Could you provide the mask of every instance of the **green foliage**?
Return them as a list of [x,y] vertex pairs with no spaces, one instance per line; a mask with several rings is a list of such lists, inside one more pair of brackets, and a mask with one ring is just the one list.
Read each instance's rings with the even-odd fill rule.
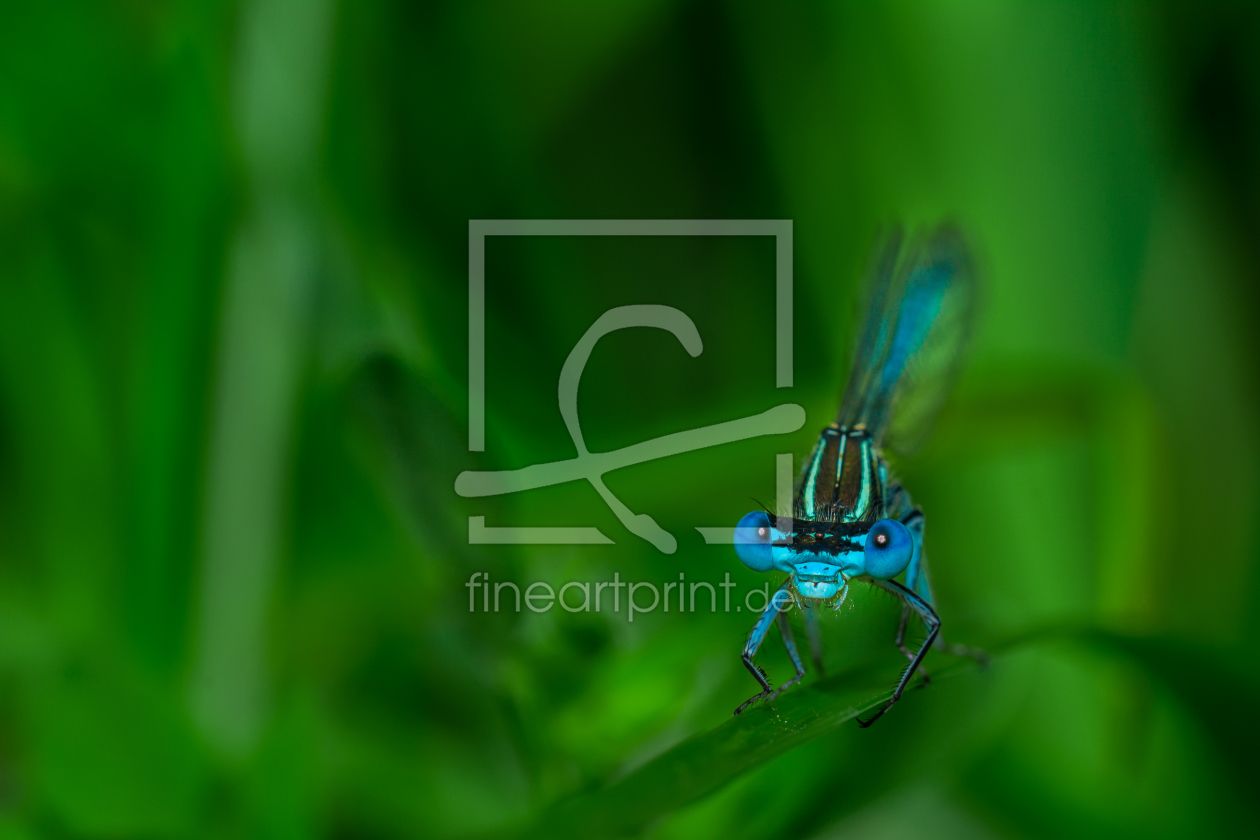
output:
[[[892,691],[887,688],[887,672],[895,672],[896,664],[884,662],[886,667],[852,671],[820,681],[803,690],[785,693],[686,741],[650,761],[604,789],[561,803],[541,816],[532,832],[540,836],[618,836],[636,834],[659,818],[718,789],[739,776],[785,752],[827,734],[856,719],[868,718],[891,699]],[[936,674],[934,683],[977,667],[974,662]]]

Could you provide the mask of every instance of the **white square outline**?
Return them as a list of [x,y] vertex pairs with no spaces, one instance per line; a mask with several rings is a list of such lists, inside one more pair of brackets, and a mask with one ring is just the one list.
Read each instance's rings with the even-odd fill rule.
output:
[[[505,220],[469,219],[469,452],[483,452],[485,443],[485,237],[490,236],[774,236],[775,242],[776,389],[793,386],[793,270],[793,220],[650,220]],[[486,527],[482,516],[469,516],[469,544],[503,543],[566,544],[609,544],[613,543],[596,528]],[[781,507],[790,500],[792,455],[782,453],[776,457],[776,494]],[[733,527],[696,527],[708,544],[730,544],[733,540]]]

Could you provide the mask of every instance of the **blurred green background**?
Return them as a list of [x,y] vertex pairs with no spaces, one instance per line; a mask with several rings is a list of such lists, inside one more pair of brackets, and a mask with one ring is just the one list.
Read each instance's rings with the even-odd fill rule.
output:
[[[1226,836],[1257,831],[1260,430],[1260,16],[1247,4],[922,3],[778,6],[709,2],[499,4],[250,0],[224,4],[121,0],[95,3],[4,3],[0,11],[0,837],[457,837],[512,834],[544,821],[551,804],[613,782],[688,737],[722,723],[755,686],[738,661],[748,613],[469,613],[465,583],[475,571],[501,582],[737,580],[742,592],[761,583],[723,546],[706,546],[693,526],[728,525],[774,492],[774,453],[804,455],[833,414],[846,373],[867,250],[883,224],[960,219],[989,267],[985,309],[960,386],[924,450],[895,464],[928,517],[928,544],[946,637],[1000,650],[992,667],[915,692],[871,730],[848,726],[787,753],[678,811],[630,814],[650,837],[879,837]],[[456,474],[572,457],[554,393],[567,352],[603,310],[629,303],[671,304],[692,315],[706,348],[693,360],[663,331],[618,332],[598,345],[583,378],[580,416],[596,452],[796,401],[810,416],[801,432],[686,454],[609,474],[612,491],[679,537],[671,556],[630,535],[584,483],[485,500],[456,497]],[[482,218],[787,218],[795,228],[795,387],[774,390],[773,243],[767,239],[490,239],[487,252],[487,448],[467,452],[467,221]],[[863,590],[824,627],[834,670],[889,649],[898,607]],[[493,525],[597,525],[615,546],[468,546],[467,518]],[[773,635],[764,662],[776,680],[789,672]]]

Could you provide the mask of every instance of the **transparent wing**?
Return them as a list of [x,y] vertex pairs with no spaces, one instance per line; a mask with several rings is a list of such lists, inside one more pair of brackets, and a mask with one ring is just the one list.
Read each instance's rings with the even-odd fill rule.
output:
[[849,428],[864,426],[881,446],[885,440],[902,450],[916,445],[923,437],[952,386],[972,327],[978,303],[978,283],[974,260],[960,232],[950,225],[913,238],[895,231],[877,251],[871,272],[868,308],[837,422]]

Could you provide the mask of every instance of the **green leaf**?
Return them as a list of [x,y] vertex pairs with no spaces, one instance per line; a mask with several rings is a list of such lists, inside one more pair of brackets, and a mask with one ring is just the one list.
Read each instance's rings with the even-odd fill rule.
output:
[[[905,662],[880,659],[854,671],[831,676],[803,688],[790,690],[681,743],[608,786],[558,802],[521,833],[522,837],[623,836],[638,834],[660,818],[719,789],[741,775],[790,750],[852,724],[887,702],[893,693],[888,674]],[[1260,696],[1251,680],[1221,657],[1177,641],[1122,635],[1094,628],[1050,627],[1023,634],[992,647],[990,652],[1006,654],[1038,644],[1065,641],[1128,660],[1162,682],[1204,726],[1226,760],[1243,772],[1256,744],[1256,729],[1245,712],[1260,703]],[[933,683],[977,672],[979,665],[971,659],[955,659],[949,666],[932,670]],[[891,713],[916,700],[919,692],[907,691]],[[1216,714],[1220,709],[1232,709],[1237,715]],[[1222,730],[1223,720],[1236,722]]]
[[[804,688],[790,690],[677,745],[608,787],[560,802],[524,832],[523,836],[621,836],[639,833],[659,817],[715,791],[743,773],[787,751],[832,732],[881,707],[893,694],[889,676],[905,666],[905,660],[881,660],[857,671],[828,677]],[[976,661],[963,659],[932,673],[933,683],[979,670]],[[897,706],[913,703],[917,692],[908,689]]]

